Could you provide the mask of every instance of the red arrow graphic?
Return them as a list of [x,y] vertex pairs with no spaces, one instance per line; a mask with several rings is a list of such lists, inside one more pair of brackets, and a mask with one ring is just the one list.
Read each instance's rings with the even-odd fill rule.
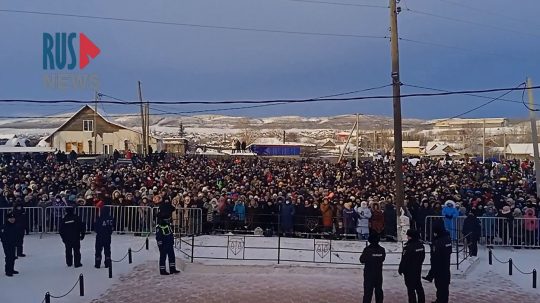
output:
[[93,59],[100,53],[100,49],[85,35],[83,33],[79,33],[80,41],[79,58],[80,62],[79,65],[80,69],[83,69],[88,65],[90,60],[89,60],[88,56]]

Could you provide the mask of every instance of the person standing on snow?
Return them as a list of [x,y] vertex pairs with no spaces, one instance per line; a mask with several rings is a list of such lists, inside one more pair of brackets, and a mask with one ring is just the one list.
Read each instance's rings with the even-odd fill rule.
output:
[[27,257],[23,252],[23,246],[25,233],[26,233],[28,229],[27,220],[27,215],[22,204],[18,204],[13,210],[13,214],[16,219],[17,234],[16,253],[16,257]]
[[469,250],[470,257],[476,257],[478,252],[478,245],[477,245],[481,235],[481,223],[479,219],[475,215],[473,212],[469,212],[468,217],[464,220],[462,233],[466,237]]
[[16,248],[18,233],[16,225],[16,219],[15,215],[11,212],[9,212],[6,217],[6,222],[0,229],[0,239],[2,243],[5,256],[5,272],[6,276],[11,277],[15,274],[18,274],[19,272],[14,270],[14,266],[16,257]]
[[94,229],[96,233],[95,254],[95,268],[100,268],[101,265],[102,255],[101,253],[103,249],[105,258],[104,263],[105,268],[109,267],[111,263],[111,236],[114,230],[115,224],[114,219],[110,216],[108,207],[104,207],[102,206],[99,210],[99,216],[96,220]]
[[[158,216],[158,224],[156,227],[156,239],[160,254],[159,262],[160,274],[163,275],[175,274],[180,273],[176,268],[175,262],[174,243],[174,236],[170,224],[170,218],[167,218],[167,214],[160,213]],[[166,261],[167,257],[169,262],[169,274],[166,270]]]
[[379,241],[380,239],[378,235],[373,234],[368,237],[369,244],[363,251],[360,258],[360,262],[365,265],[363,273],[364,273],[364,290],[363,303],[370,303],[372,300],[373,292],[375,292],[375,299],[376,303],[383,303],[384,295],[382,287],[383,281],[383,275],[382,270],[386,254],[384,248],[379,245]]
[[435,279],[436,295],[437,298],[435,302],[440,303],[449,303],[449,286],[451,278],[450,266],[450,262],[452,251],[452,245],[449,233],[447,232],[442,224],[435,224],[433,228],[434,239],[431,248],[431,268],[427,276],[422,278],[425,280],[431,282]]
[[404,275],[405,284],[407,288],[408,296],[408,303],[425,303],[425,295],[421,280],[421,275],[422,267],[425,257],[425,250],[424,245],[420,240],[420,235],[418,231],[410,229],[407,232],[408,241],[404,245],[402,257],[399,267],[398,272],[400,275]]
[[60,235],[65,246],[66,259],[66,263],[69,268],[74,264],[75,268],[81,267],[80,241],[84,239],[85,235],[85,225],[81,220],[78,215],[74,214],[74,207],[66,207],[66,214],[60,223],[60,227],[59,229]]
[[442,210],[442,215],[444,218],[444,225],[446,229],[450,234],[452,239],[456,239],[457,237],[456,226],[456,221],[459,216],[459,212],[456,208],[456,205],[454,201],[450,200],[446,201],[445,205]]
[[360,207],[355,208],[355,210],[358,216],[357,225],[357,232],[359,240],[365,240],[368,238],[369,234],[369,220],[371,219],[372,215],[371,211],[368,207],[368,203],[366,201],[362,201]]

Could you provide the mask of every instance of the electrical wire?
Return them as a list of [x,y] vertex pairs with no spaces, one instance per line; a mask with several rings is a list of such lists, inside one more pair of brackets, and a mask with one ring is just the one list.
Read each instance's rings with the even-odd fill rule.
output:
[[[195,105],[193,104],[204,105],[233,104],[261,104],[284,103],[309,103],[318,102],[341,101],[377,100],[388,99],[393,99],[394,95],[376,95],[374,96],[362,96],[343,98],[321,98],[299,99],[258,100],[233,100],[211,101],[179,101],[175,100],[165,101],[147,101],[148,104],[171,105]],[[398,97],[402,98],[423,97],[450,96],[453,95],[463,95],[477,93],[489,93],[505,91],[513,91],[522,90],[519,88],[493,88],[491,89],[465,90],[431,93],[421,93],[403,94]],[[19,103],[42,104],[60,104],[64,103],[85,104],[93,102],[88,100],[47,100],[25,99],[0,99],[0,103]],[[140,101],[117,101],[103,100],[99,102],[110,104],[129,105],[140,104]],[[535,90],[540,88],[540,86],[535,86],[528,88]]]
[[284,0],[282,1],[296,2],[314,4],[324,4],[328,5],[345,6],[361,7],[374,8],[382,8],[386,9],[389,7],[387,6],[368,4],[346,3],[342,2],[322,1],[308,0]]
[[516,34],[527,35],[529,36],[540,37],[540,35],[532,33],[514,29],[483,23],[462,19],[458,18],[445,16],[432,13],[420,10],[415,9],[411,9],[407,7],[404,10],[418,15],[422,15],[434,18],[455,22],[473,25],[509,32]]
[[528,24],[522,19],[513,17],[496,12],[488,10],[485,8],[480,8],[474,7],[464,4],[447,0],[438,0],[441,2],[455,6],[460,7],[464,9],[471,10],[485,14],[496,16],[500,18],[503,18],[517,22],[523,23],[524,24]]
[[[283,105],[289,104],[285,102],[283,103],[276,103],[257,105],[236,107],[217,109],[195,110],[188,111],[174,112],[165,111],[154,107],[151,107],[152,110],[160,111],[162,114],[169,115],[177,115],[184,116],[188,114],[192,114],[212,112],[218,112],[236,110],[248,109],[265,107]],[[392,86],[392,84],[383,85],[364,89],[351,91],[347,92],[328,95],[313,98],[314,100],[335,97],[363,92],[371,91],[380,89]],[[106,94],[98,93],[102,96],[106,96],[118,101],[126,101]]]
[[407,42],[424,45],[437,47],[442,48],[452,49],[467,52],[471,52],[479,54],[485,54],[493,56],[504,57],[518,58],[519,57],[515,57],[505,54],[490,52],[483,51],[467,48],[456,46],[438,43],[430,42],[400,37],[399,40],[402,41]]
[[[514,91],[515,89],[511,89],[513,90],[509,90],[500,96],[493,99],[480,105],[466,111],[462,113],[458,114],[446,119],[438,120],[438,122],[443,122],[457,118],[461,117],[472,112],[484,107],[494,102],[499,100],[499,99],[504,97]],[[520,88],[525,85],[525,82],[519,84],[516,88],[524,91],[526,89],[524,88]]]
[[[439,89],[430,87],[415,85],[410,84],[406,83],[408,84],[403,84],[403,86],[408,87],[416,88],[434,91],[443,92],[449,92],[449,90]],[[524,100],[519,101],[510,99],[501,98],[497,101],[512,103],[522,104]],[[473,97],[477,98],[488,99],[492,100],[492,97],[474,94],[464,94],[464,95]]]
[[8,13],[21,14],[43,15],[47,16],[66,17],[100,20],[125,22],[134,23],[143,23],[147,24],[164,25],[177,26],[204,29],[232,30],[236,31],[255,32],[286,34],[296,35],[317,36],[326,36],[334,37],[355,38],[380,39],[386,39],[390,38],[386,36],[347,34],[331,33],[311,32],[268,29],[247,27],[225,26],[189,23],[171,22],[151,20],[114,17],[110,17],[86,15],[76,14],[35,11],[23,10],[0,9],[0,12]]

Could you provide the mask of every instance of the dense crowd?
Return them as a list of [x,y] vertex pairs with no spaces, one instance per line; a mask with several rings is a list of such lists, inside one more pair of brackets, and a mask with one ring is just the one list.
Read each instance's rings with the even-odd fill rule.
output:
[[[448,159],[405,160],[403,165],[406,202],[403,208],[396,210],[394,206],[394,176],[392,159],[387,157],[372,161],[363,161],[357,169],[354,162],[346,161],[338,163],[317,159],[302,159],[280,160],[254,157],[242,158],[175,157],[161,153],[146,159],[133,158],[132,164],[115,163],[113,159],[90,164],[79,163],[71,157],[52,155],[24,156],[16,159],[9,155],[3,155],[0,164],[1,186],[0,207],[12,207],[20,204],[24,207],[78,205],[160,206],[169,203],[176,208],[201,208],[205,232],[235,229],[269,228],[287,234],[306,232],[353,234],[366,239],[371,232],[395,239],[397,227],[403,226],[403,233],[411,226],[423,233],[427,216],[443,215],[449,218],[473,213],[476,217],[536,218],[539,208],[531,162],[514,160],[481,163],[469,158],[454,162]],[[455,229],[449,221],[447,229]]]

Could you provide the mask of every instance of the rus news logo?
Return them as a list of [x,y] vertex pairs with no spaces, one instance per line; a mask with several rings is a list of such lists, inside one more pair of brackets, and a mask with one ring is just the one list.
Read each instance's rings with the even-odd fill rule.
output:
[[[84,33],[43,33],[43,70],[48,71],[73,71],[73,72],[47,72],[43,79],[44,85],[48,88],[65,90],[68,89],[97,90],[99,87],[99,79],[97,75],[92,73],[88,74],[74,71],[78,64],[79,71],[84,69],[90,64],[90,59],[94,59],[100,54],[101,50]],[[77,54],[77,45],[78,47],[78,57]]]

